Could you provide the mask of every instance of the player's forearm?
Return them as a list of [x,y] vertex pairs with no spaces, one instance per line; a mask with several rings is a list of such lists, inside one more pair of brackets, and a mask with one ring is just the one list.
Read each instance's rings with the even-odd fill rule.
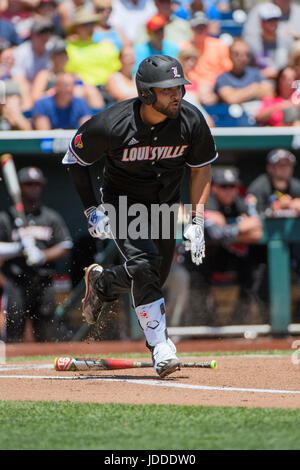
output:
[[197,211],[197,207],[203,210],[207,201],[210,192],[211,178],[211,168],[210,164],[205,166],[197,169],[191,169],[190,186],[190,202],[192,206],[192,211]]
[[59,244],[57,244],[52,247],[47,249],[44,251],[45,259],[46,262],[54,262],[59,260],[66,256],[68,252],[68,249],[63,247]]
[[97,206],[98,204],[95,196],[91,179],[88,167],[84,167],[77,164],[73,164],[68,166],[68,171],[70,175],[72,182],[79,196],[83,206],[84,210],[92,206]]
[[3,260],[7,260],[13,258],[22,254],[22,247],[21,243],[17,242],[0,242],[0,259]]

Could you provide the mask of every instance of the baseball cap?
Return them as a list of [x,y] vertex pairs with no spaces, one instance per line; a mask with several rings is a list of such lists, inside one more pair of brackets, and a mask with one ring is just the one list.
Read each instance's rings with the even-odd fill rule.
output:
[[192,17],[189,23],[192,28],[195,27],[202,25],[208,25],[209,23],[209,21],[207,17],[204,12],[200,11],[197,11]]
[[161,14],[156,14],[149,19],[146,24],[147,30],[151,32],[156,31],[162,28],[167,24],[167,20],[165,16]]
[[53,55],[58,54],[62,52],[66,52],[67,43],[66,42],[64,39],[58,37],[52,42],[50,47],[49,50],[50,55]]
[[289,151],[285,149],[282,149],[278,148],[280,149],[275,149],[271,151],[267,154],[267,163],[271,164],[275,164],[284,159],[288,159],[292,164],[296,164],[296,158],[294,154]]
[[81,7],[77,9],[76,10],[74,16],[73,21],[71,25],[67,27],[67,33],[71,35],[74,31],[74,27],[86,24],[93,23],[95,24],[99,22],[102,16],[94,13],[90,13],[85,7]]
[[258,12],[259,16],[262,20],[267,21],[271,19],[277,19],[281,18],[282,14],[281,9],[276,5],[272,3],[264,3],[259,6]]
[[27,183],[37,182],[38,183],[45,184],[46,180],[42,172],[39,168],[35,167],[25,167],[18,171],[18,176],[20,184]]
[[234,168],[216,168],[213,173],[212,180],[214,184],[221,185],[234,185],[239,184],[240,180],[239,179],[238,170]]
[[52,32],[53,30],[53,25],[51,21],[45,20],[34,20],[31,27],[31,33],[35,33]]

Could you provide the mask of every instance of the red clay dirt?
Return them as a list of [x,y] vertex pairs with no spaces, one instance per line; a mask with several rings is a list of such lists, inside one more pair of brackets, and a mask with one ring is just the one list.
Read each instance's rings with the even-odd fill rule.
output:
[[[253,340],[238,339],[200,340],[182,341],[176,344],[178,353],[191,353],[191,357],[181,357],[185,361],[201,361],[216,358],[219,366],[216,370],[183,368],[165,379],[160,379],[152,368],[111,371],[57,372],[49,360],[37,361],[30,360],[23,362],[8,362],[0,366],[0,400],[37,400],[95,402],[99,403],[162,404],[217,406],[267,407],[286,408],[300,408],[300,365],[297,356],[281,356],[265,356],[263,351],[274,349],[296,350],[298,338],[291,337],[283,339],[261,338]],[[102,341],[104,342],[32,343],[8,344],[6,348],[7,357],[44,355],[59,356],[94,355],[98,357],[110,354],[147,353],[144,342]],[[192,357],[192,352],[245,351],[261,351],[259,358],[250,354],[246,356],[214,356]]]

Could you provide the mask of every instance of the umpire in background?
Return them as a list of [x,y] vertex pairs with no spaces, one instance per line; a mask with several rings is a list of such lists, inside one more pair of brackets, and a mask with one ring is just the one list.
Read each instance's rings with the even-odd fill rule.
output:
[[57,333],[54,326],[54,318],[56,303],[52,277],[55,272],[55,263],[65,257],[72,246],[71,238],[67,227],[61,216],[54,210],[41,204],[41,193],[46,181],[42,171],[35,167],[24,167],[18,173],[24,207],[28,225],[21,228],[15,225],[16,215],[13,207],[0,213],[0,256],[1,270],[5,280],[2,299],[3,309],[6,313],[6,338],[6,342],[21,342],[23,338],[26,319],[27,315],[32,321],[34,337],[36,341],[55,341]]
[[[167,334],[165,304],[162,288],[171,267],[176,241],[176,235],[153,237],[152,228],[158,221],[150,214],[154,205],[172,206],[180,201],[180,189],[186,166],[191,169],[190,186],[191,222],[185,230],[193,262],[200,265],[204,256],[204,208],[210,189],[210,164],[218,158],[211,132],[201,112],[195,107],[183,99],[185,91],[184,85],[189,83],[184,77],[181,64],[170,56],[152,55],[140,63],[136,76],[138,97],[115,104],[101,112],[88,121],[77,131],[63,160],[68,166],[71,178],[82,202],[92,236],[101,237],[111,235],[124,259],[124,263],[107,268],[94,264],[88,267],[85,274],[86,294],[83,303],[83,317],[90,323],[96,323],[104,301],[112,301],[122,293],[131,293],[132,303],[146,338],[146,343],[152,353],[154,369],[162,378],[180,368],[175,347]],[[92,189],[89,166],[105,157],[104,179],[100,197],[102,205],[98,207],[98,199]],[[131,213],[138,202],[146,208],[143,226],[147,226],[146,237],[133,237],[129,229],[133,218]],[[113,207],[117,224],[113,225],[106,213],[108,204]],[[125,199],[128,205],[126,213],[121,206],[121,201]]]

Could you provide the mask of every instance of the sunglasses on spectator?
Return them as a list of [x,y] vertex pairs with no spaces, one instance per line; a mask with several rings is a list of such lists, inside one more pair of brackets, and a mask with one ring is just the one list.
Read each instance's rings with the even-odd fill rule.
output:
[[106,11],[110,12],[112,11],[112,7],[99,7],[95,9],[96,13],[102,13]]
[[33,187],[42,186],[42,183],[40,182],[25,182],[21,184],[27,187]]
[[233,184],[223,184],[219,185],[220,188],[225,189],[233,189],[237,187],[237,185]]

